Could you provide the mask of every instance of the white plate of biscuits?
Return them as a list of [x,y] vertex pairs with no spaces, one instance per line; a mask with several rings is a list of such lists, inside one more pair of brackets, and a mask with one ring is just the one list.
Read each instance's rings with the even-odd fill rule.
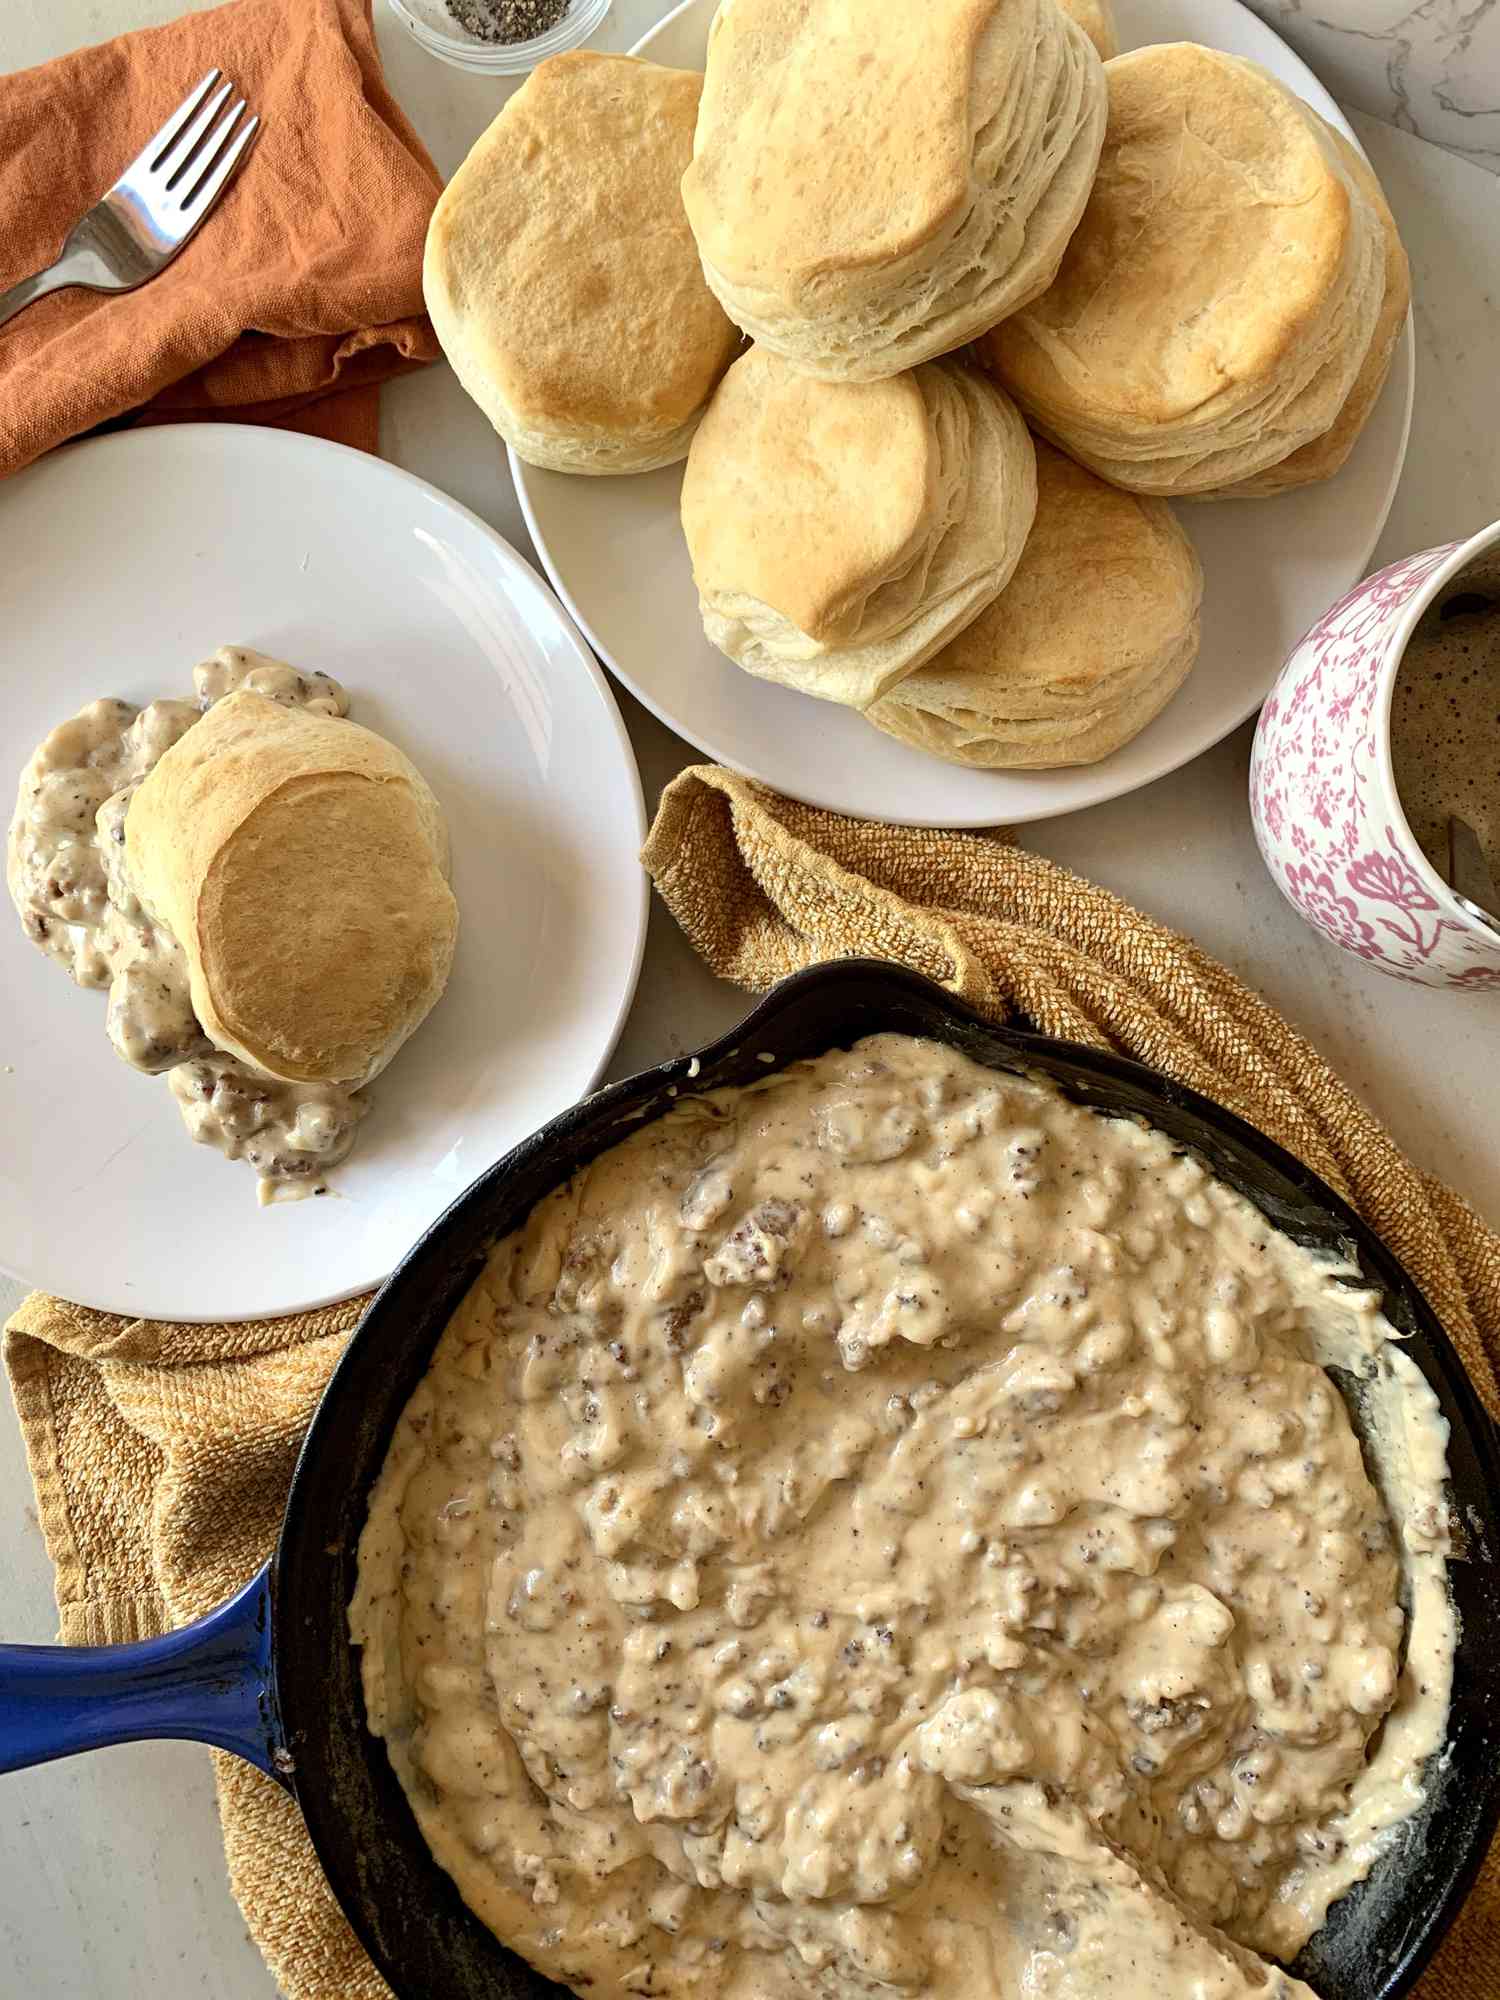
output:
[[686,0],[625,58],[580,54],[543,68],[497,120],[442,201],[428,246],[427,287],[436,327],[466,386],[507,441],[523,512],[551,581],[604,662],[655,714],[704,752],[790,796],[852,815],[925,826],[983,826],[1045,818],[1130,792],[1202,753],[1255,711],[1298,637],[1362,574],[1385,521],[1403,462],[1414,388],[1408,269],[1388,208],[1335,103],[1299,59],[1237,0],[1119,0],[1117,19],[1092,1],[938,0],[919,9],[855,8],[833,0]]
[[633,994],[644,936],[643,807],[635,762],[607,681],[571,622],[533,570],[481,521],[416,478],[349,448],[269,429],[194,423],[143,430],[69,446],[0,492],[0,537],[7,551],[7,642],[0,663],[0,764],[17,811],[0,939],[0,1267],[23,1282],[102,1309],[167,1321],[250,1319],[309,1309],[378,1285],[430,1222],[491,1162],[595,1084]]

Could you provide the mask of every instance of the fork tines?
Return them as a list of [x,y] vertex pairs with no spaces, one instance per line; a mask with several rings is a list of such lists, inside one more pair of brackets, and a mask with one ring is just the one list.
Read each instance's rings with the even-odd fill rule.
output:
[[172,205],[184,211],[215,199],[232,173],[260,125],[242,97],[225,107],[235,92],[216,67],[210,70],[146,145],[126,177],[145,175],[155,184],[158,199],[170,194]]

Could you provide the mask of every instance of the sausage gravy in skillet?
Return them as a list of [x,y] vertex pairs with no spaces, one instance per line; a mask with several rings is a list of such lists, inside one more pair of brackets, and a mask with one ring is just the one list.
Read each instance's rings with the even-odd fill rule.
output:
[[[884,1994],[1130,2000],[1287,2000],[1309,1989],[1264,1961],[1291,1958],[1421,1800],[1424,1760],[1442,1744],[1455,1632],[1446,1585],[1445,1428],[1433,1396],[1355,1272],[1301,1249],[1163,1135],[921,1040],[885,1035],[734,1090],[681,1101],[550,1196],[489,1258],[403,1415],[371,1501],[351,1618],[368,1708],[431,1849],[478,1917],[536,1966],[591,2000],[626,1994],[761,2000]],[[1356,1379],[1365,1454],[1329,1367]]]

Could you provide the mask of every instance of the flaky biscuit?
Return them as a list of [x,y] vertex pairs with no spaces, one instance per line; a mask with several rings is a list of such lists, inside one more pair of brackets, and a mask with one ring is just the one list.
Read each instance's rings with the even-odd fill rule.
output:
[[1409,262],[1395,221],[1375,173],[1359,149],[1331,126],[1326,128],[1352,176],[1370,202],[1380,222],[1385,255],[1383,296],[1375,333],[1355,382],[1329,429],[1272,466],[1210,497],[1268,497],[1327,479],[1341,469],[1362,432],[1388,376],[1397,341],[1406,322],[1411,299]]
[[1084,206],[1103,139],[1103,69],[1085,33],[1050,0],[924,0],[921,6],[871,6],[868,0],[725,0],[713,23],[694,153],[682,190],[708,279],[737,325],[805,371],[829,380],[877,380],[957,348],[1046,287]]
[[1350,394],[1374,340],[1385,289],[1385,251],[1379,219],[1322,122],[1277,80],[1254,64],[1190,43],[1141,49],[1108,63],[1109,125],[1095,188],[1050,289],[978,343],[981,358],[1042,431],[1103,476],[1133,490],[1166,494],[1211,493],[1261,472],[1327,431]]
[[221,699],[163,755],[131,799],[124,830],[128,873],[135,893],[181,944],[187,961],[194,1011],[214,1044],[277,1078],[361,1085],[380,1071],[427,1014],[444,989],[454,955],[458,911],[447,881],[448,836],[438,803],[418,771],[394,745],[355,723],[284,706],[257,692],[242,689]]
[[702,77],[630,58],[577,51],[542,62],[481,137],[437,204],[427,237],[423,287],[435,330],[463,386],[522,459],[540,467],[589,474],[632,473],[683,458],[702,410],[739,344],[738,335],[707,287],[681,204],[680,180],[691,154]]
[[1035,451],[1015,407],[976,371],[945,361],[875,384],[829,384],[800,374],[778,357],[756,347],[728,372],[694,440],[683,485],[682,515],[707,635],[747,672],[861,709],[923,663],[997,595],[1018,562],[1035,510]]

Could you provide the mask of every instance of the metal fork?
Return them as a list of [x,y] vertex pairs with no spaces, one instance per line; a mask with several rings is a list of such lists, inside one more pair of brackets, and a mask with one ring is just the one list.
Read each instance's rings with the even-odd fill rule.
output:
[[224,111],[234,88],[212,68],[102,198],[75,224],[56,263],[0,293],[0,326],[38,298],[63,287],[78,286],[101,292],[127,292],[152,279],[175,257],[206,218],[243,159],[260,123],[241,98]]

